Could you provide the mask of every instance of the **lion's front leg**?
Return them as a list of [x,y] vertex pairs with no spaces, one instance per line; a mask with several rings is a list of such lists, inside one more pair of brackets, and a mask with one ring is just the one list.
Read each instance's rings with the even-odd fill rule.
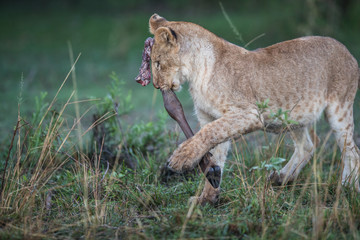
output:
[[227,114],[227,115],[207,124],[197,133],[191,138],[182,143],[173,153],[168,162],[168,166],[174,171],[179,172],[193,168],[197,165],[204,154],[217,145],[226,141],[232,138],[236,138],[242,134],[245,134],[261,128],[262,124],[258,117],[256,109],[252,109],[247,111],[242,111],[238,113]]
[[[214,204],[217,202],[220,194],[220,185],[218,188],[214,188],[210,183],[206,177],[204,189],[199,197],[193,197],[189,200],[194,201],[196,201],[202,205],[207,203]],[[223,174],[224,165],[226,160],[228,151],[230,147],[231,141],[227,141],[225,142],[220,144],[215,147],[210,151],[212,154],[211,160],[218,166],[220,167],[221,171],[221,175]],[[220,183],[221,185],[221,182],[222,176],[221,176]]]

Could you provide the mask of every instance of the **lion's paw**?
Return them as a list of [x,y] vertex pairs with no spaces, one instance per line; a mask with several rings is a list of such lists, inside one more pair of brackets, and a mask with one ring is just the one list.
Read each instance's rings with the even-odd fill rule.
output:
[[270,175],[269,174],[268,181],[272,182],[273,185],[278,186],[285,185],[293,182],[294,180],[292,176],[289,176],[282,173],[278,173],[277,171],[273,171]]
[[168,161],[168,167],[172,170],[176,172],[181,172],[185,170],[190,170],[194,168],[198,163],[201,157],[201,156],[198,155],[198,152],[195,147],[194,147],[188,142],[184,142],[184,143],[180,145],[178,149],[176,149]]

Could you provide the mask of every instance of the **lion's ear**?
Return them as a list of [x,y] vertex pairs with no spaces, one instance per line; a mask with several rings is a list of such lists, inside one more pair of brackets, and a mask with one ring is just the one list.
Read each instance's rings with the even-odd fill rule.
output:
[[151,34],[155,34],[156,30],[160,27],[164,26],[167,22],[167,20],[166,19],[162,17],[157,14],[154,14],[150,17],[149,22],[149,29]]
[[177,36],[175,32],[171,29],[167,27],[161,27],[157,29],[155,33],[155,41],[161,43],[165,44],[169,44],[173,46],[177,45],[176,44]]

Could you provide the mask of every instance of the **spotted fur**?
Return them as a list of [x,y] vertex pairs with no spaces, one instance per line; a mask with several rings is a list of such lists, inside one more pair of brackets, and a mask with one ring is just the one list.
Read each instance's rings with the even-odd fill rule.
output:
[[[168,21],[155,13],[149,20],[150,32],[154,34],[155,42],[151,53],[153,80],[155,88],[179,90],[184,81],[189,81],[189,89],[194,102],[195,111],[201,126],[200,131],[179,146],[169,159],[169,166],[176,171],[194,168],[205,153],[210,150],[216,163],[223,169],[227,153],[230,146],[229,140],[250,132],[268,127],[275,132],[281,129],[281,123],[273,120],[270,115],[270,110],[275,112],[279,109],[288,110],[290,119],[297,121],[298,125],[288,126],[294,129],[290,134],[295,144],[295,152],[284,168],[270,176],[271,180],[280,184],[284,184],[295,179],[314,153],[313,141],[308,131],[308,126],[315,122],[324,111],[335,136],[338,144],[343,153],[344,168],[342,174],[342,184],[354,183],[359,192],[359,150],[353,139],[354,124],[353,119],[353,105],[360,78],[358,63],[344,45],[331,38],[314,36],[300,38],[280,43],[253,51],[249,51],[226,41],[207,30],[193,23]],[[199,202],[216,201],[219,191],[213,189],[207,181]],[[256,103],[264,101],[269,98],[269,110],[261,114]]]

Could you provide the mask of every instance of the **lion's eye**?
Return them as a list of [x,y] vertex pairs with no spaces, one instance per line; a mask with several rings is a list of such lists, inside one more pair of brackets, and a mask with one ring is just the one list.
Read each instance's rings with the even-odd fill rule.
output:
[[155,66],[158,70],[160,67],[160,62],[159,61],[155,61]]

